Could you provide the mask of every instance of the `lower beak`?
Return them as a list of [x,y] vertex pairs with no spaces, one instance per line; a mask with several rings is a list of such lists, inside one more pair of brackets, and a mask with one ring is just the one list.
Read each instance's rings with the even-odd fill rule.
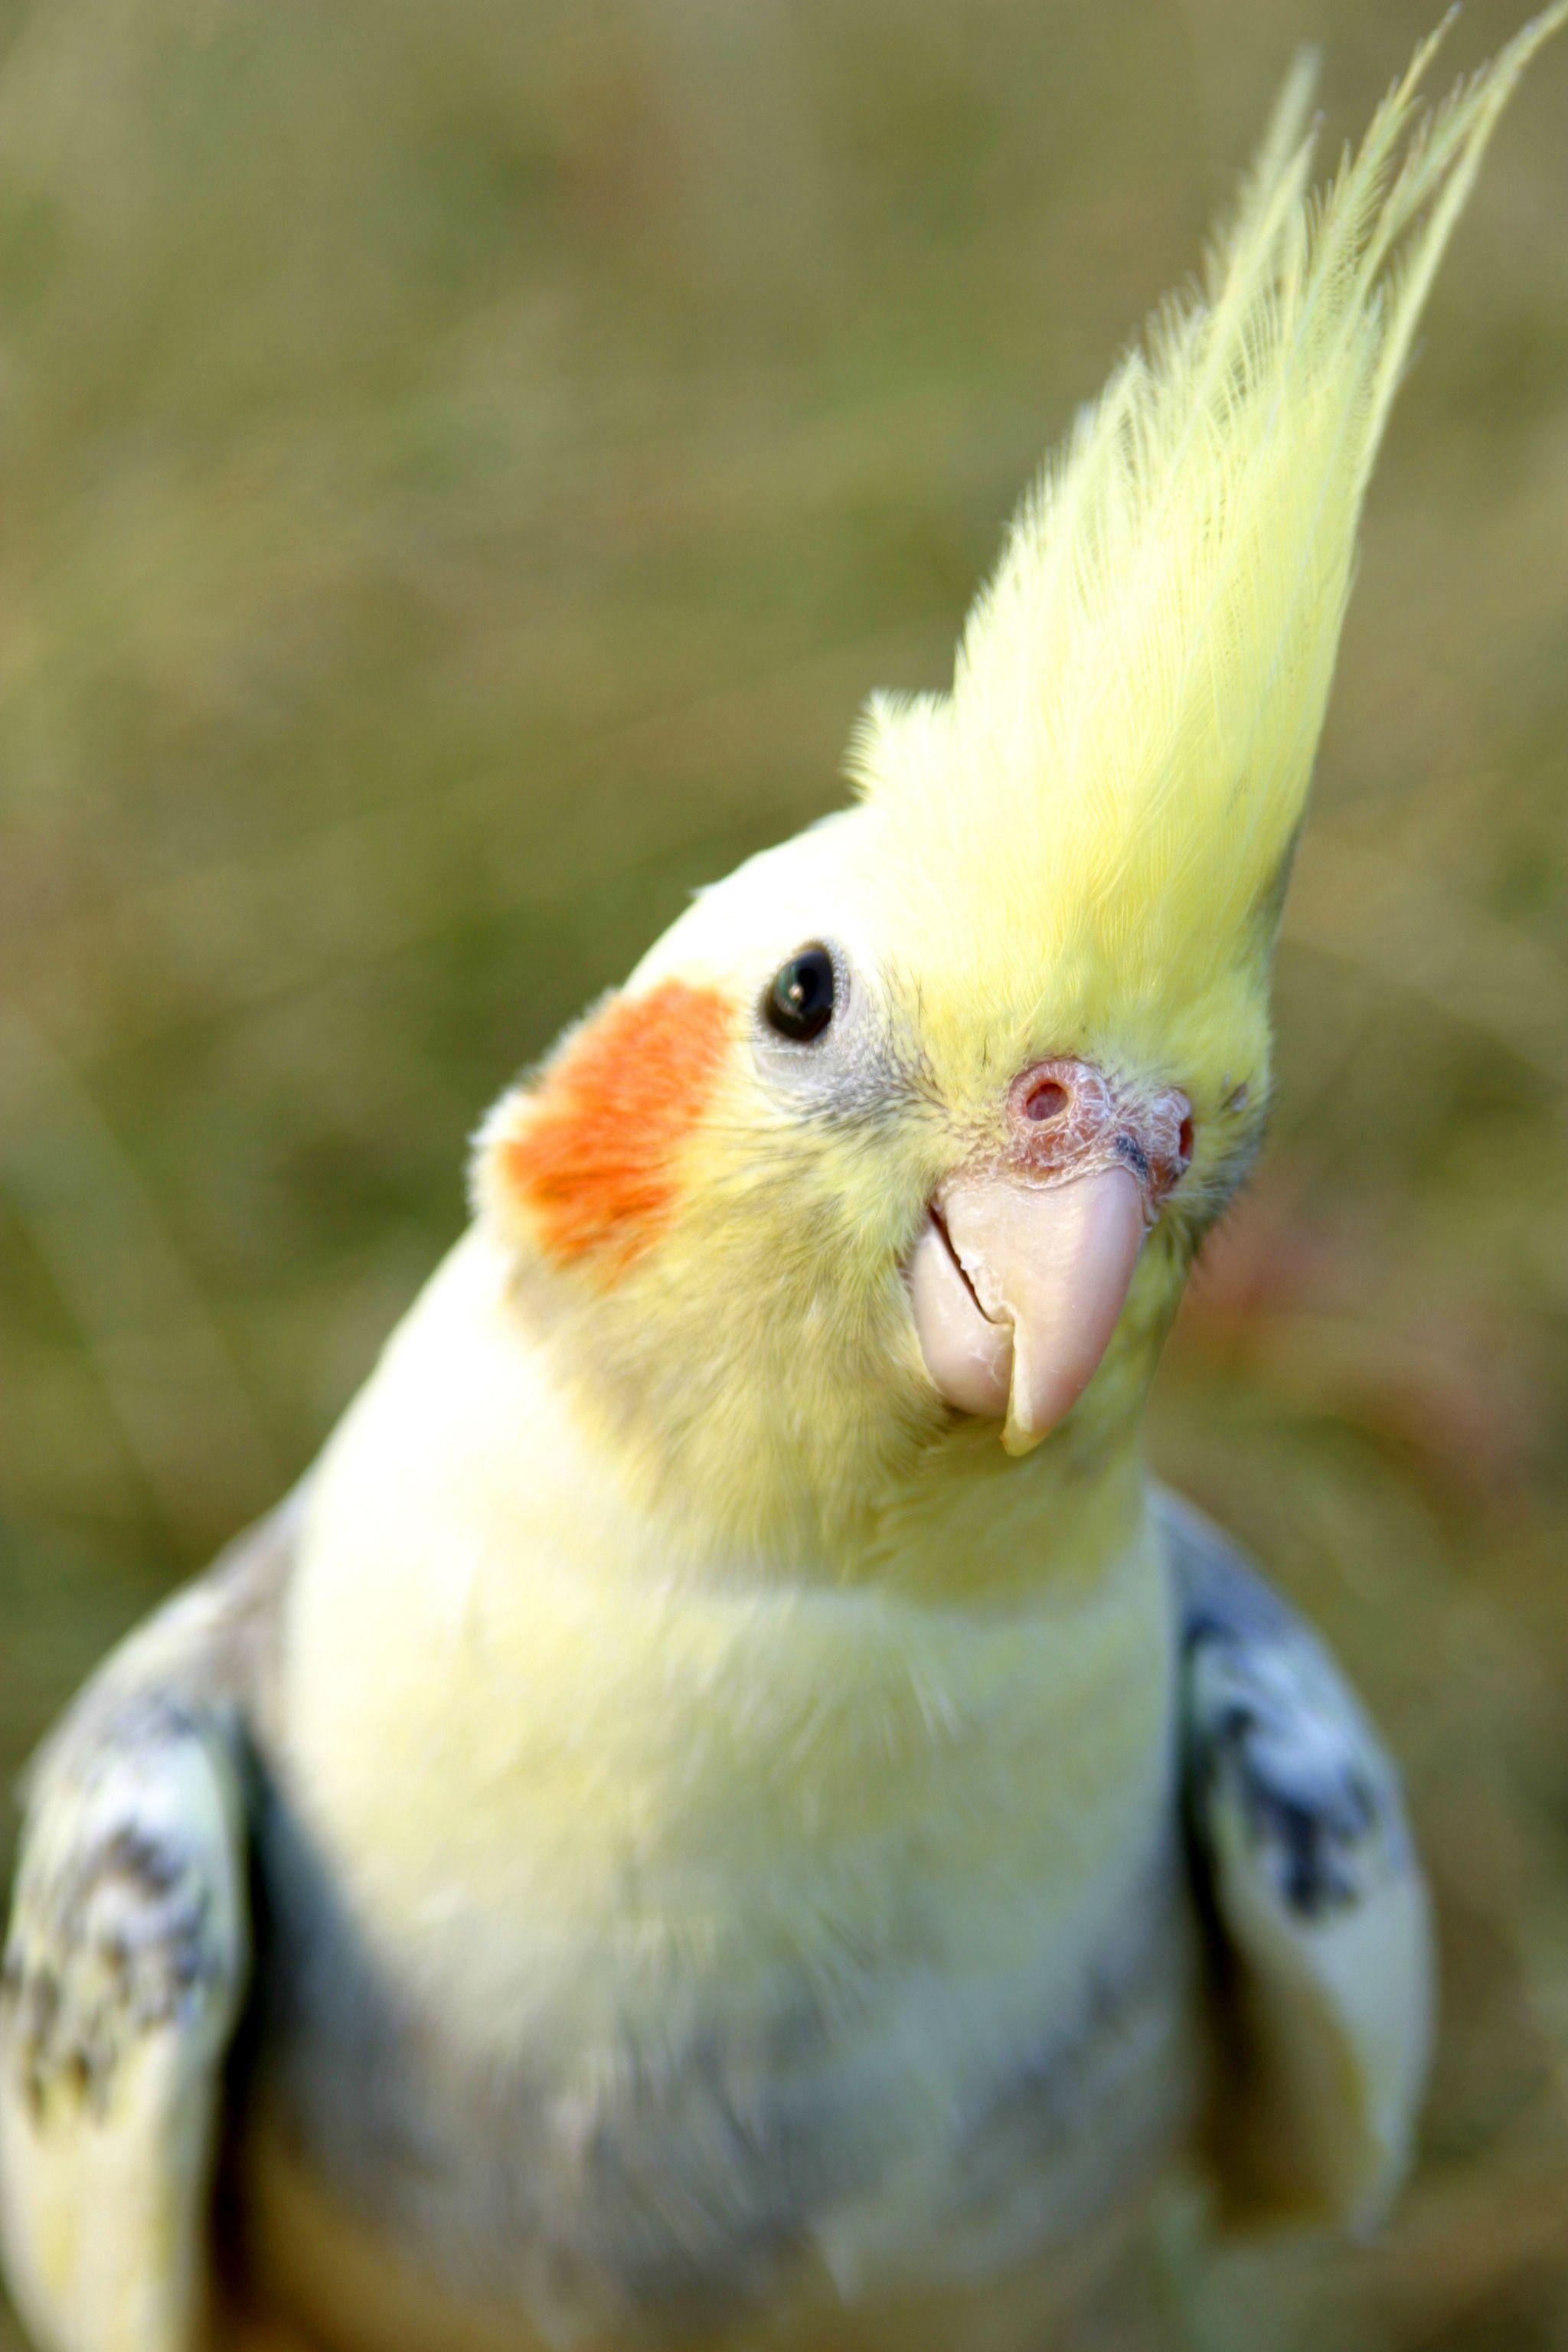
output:
[[1046,1186],[1003,1173],[955,1179],[945,1188],[908,1265],[916,1328],[930,1376],[946,1401],[962,1412],[1004,1421],[1003,1443],[1016,1455],[1030,1451],[1071,1411],[1105,1354],[1135,1273],[1146,1230],[1144,1194],[1136,1178],[1123,1167],[1104,1168]]

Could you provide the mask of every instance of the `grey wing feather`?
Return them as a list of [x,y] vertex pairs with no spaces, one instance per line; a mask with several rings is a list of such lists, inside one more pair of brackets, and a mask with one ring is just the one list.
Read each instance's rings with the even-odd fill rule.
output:
[[1329,1652],[1209,1523],[1174,1496],[1159,1504],[1177,1583],[1183,1632],[1184,1779],[1194,1868],[1215,1936],[1219,2069],[1212,2151],[1235,2208],[1313,2214],[1362,2232],[1378,2221],[1407,2168],[1433,2032],[1434,1969],[1429,1905],[1393,1763]]
[[0,2242],[15,2301],[41,2352],[189,2352],[201,2339],[209,2289],[207,2202],[219,2130],[223,2063],[243,2002],[250,1959],[244,1717],[292,1542],[292,1515],[286,1509],[134,1635],[89,1686],[35,1766],[0,1989]]

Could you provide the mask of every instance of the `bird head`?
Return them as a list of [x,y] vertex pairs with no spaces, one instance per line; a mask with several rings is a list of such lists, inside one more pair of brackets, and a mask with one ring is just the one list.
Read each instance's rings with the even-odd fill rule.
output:
[[1201,294],[1165,309],[1028,495],[964,630],[949,692],[871,702],[850,747],[855,803],[703,892],[641,964],[489,1118],[476,1153],[478,1210],[512,1261],[517,1309],[544,1339],[587,1411],[610,1416],[657,1486],[753,1540],[864,1521],[937,1463],[996,1469],[1036,1449],[1078,1479],[1128,1447],[1191,1261],[1256,1153],[1270,1093],[1269,965],[1351,583],[1356,527],[1372,463],[1425,295],[1498,111],[1549,20],[1542,19],[1428,121],[1415,99],[1428,42],[1327,194],[1310,194],[1309,69],[1298,67]]

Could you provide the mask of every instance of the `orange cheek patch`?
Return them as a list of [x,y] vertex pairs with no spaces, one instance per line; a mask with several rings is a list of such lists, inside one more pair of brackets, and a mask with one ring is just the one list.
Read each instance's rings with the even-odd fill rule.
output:
[[655,1240],[675,1204],[677,1155],[710,1103],[728,1052],[731,1031],[731,1007],[721,994],[672,981],[634,1002],[617,999],[580,1033],[524,1107],[522,1129],[500,1147],[502,1179],[531,1211],[548,1250],[565,1260],[603,1253],[627,1262]]

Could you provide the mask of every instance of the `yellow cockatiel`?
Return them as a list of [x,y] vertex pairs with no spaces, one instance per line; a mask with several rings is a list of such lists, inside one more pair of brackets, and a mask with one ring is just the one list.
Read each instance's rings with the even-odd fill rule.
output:
[[251,2343],[394,2352],[952,2347],[1034,2352],[1174,2165],[1205,2160],[1228,2200],[1369,2225],[1405,2168],[1429,2040],[1428,1918],[1391,1767],[1325,1654],[1201,1521],[1148,1483],[1139,1443],[1144,1396],[1190,1264],[1256,1152],[1270,1094],[1269,959],[1348,595],[1359,507],[1423,300],[1499,111],[1564,0],[1429,120],[1415,111],[1425,49],[1326,194],[1309,194],[1308,76],[1298,70],[1202,292],[1164,311],[1023,506],[941,697],[872,702],[853,745],[854,805],[712,888],[481,1130],[474,1218],[296,1497],[111,1660],[37,1767],[0,2010],[0,2216],[14,2296],[43,2352],[174,2352]]

